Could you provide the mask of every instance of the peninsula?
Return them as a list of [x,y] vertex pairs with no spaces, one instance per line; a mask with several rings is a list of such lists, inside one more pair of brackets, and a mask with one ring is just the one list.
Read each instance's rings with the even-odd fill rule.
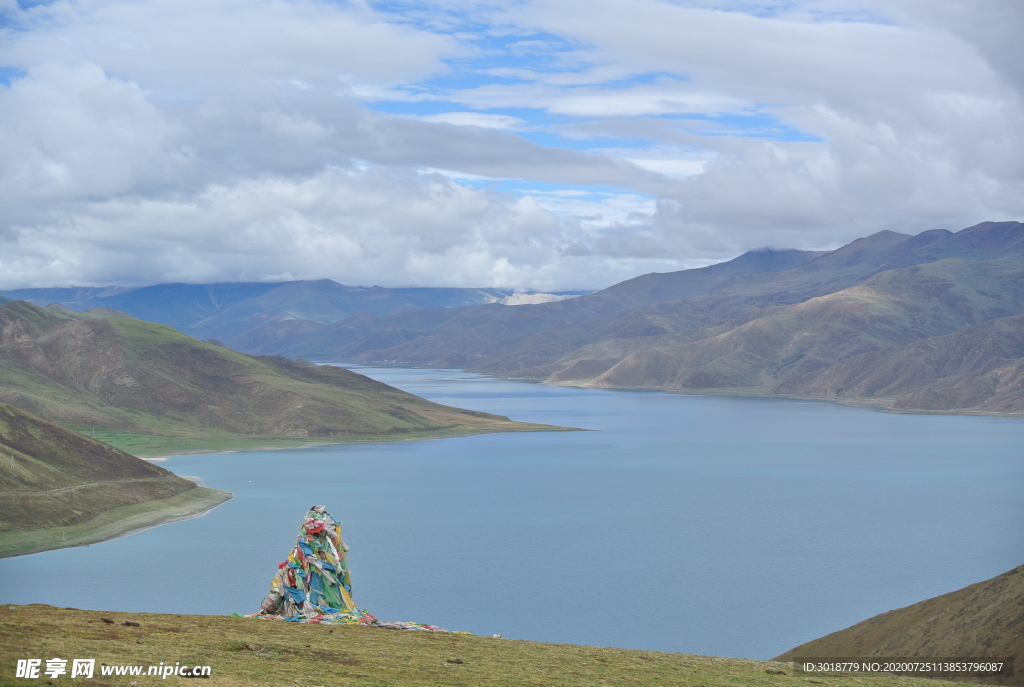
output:
[[155,525],[196,516],[231,498],[228,493],[199,486],[158,466],[8,405],[0,404],[0,558],[103,541]]
[[194,339],[168,326],[142,321],[119,312],[99,309],[78,313],[56,305],[43,308],[21,300],[0,305],[0,401],[139,455],[148,456],[359,441],[388,441],[439,438],[495,432],[563,430],[567,428],[511,421],[506,417],[436,404],[340,367],[320,366],[275,356],[253,356]]

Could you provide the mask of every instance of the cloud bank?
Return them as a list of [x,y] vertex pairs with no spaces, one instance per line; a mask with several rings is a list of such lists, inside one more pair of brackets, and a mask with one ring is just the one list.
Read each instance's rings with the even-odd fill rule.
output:
[[1024,82],[1024,8],[1013,0],[931,3],[922,0],[777,2],[630,0],[495,3],[461,0],[414,4],[301,0],[63,0],[38,5],[8,2],[0,6],[0,287],[331,278],[346,284],[397,286],[490,286],[544,290],[598,288],[639,273],[698,266],[765,245],[824,249],[878,230],[957,229],[983,220],[1024,219]]

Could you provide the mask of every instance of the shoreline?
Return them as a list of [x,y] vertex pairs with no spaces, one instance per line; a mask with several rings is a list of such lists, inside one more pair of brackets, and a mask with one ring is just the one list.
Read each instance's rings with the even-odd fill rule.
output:
[[387,435],[349,436],[337,436],[323,439],[279,438],[240,439],[236,441],[226,440],[212,440],[225,445],[217,447],[185,449],[176,450],[172,447],[165,450],[159,449],[151,452],[138,451],[131,454],[146,461],[160,463],[174,456],[193,455],[210,455],[254,451],[264,451],[305,448],[347,444],[372,443],[390,443],[437,440],[492,434],[527,432],[559,432],[592,431],[584,428],[569,427],[534,423],[514,422],[518,426],[514,428],[463,430],[439,430],[434,432]]
[[1024,419],[1024,412],[1018,413],[964,409],[939,410],[892,407],[893,398],[863,399],[845,399],[833,397],[805,396],[786,394],[777,394],[755,388],[701,389],[667,389],[659,387],[599,386],[592,386],[585,382],[552,382],[535,378],[518,378],[506,376],[494,378],[531,383],[537,383],[563,387],[615,391],[640,391],[695,396],[714,396],[760,398],[812,401],[817,401],[853,407],[873,408],[881,412],[897,414],[955,416],[994,417]]
[[892,408],[895,398],[855,399],[846,399],[834,397],[808,396],[785,394],[774,394],[766,387],[745,387],[714,389],[666,389],[661,387],[619,386],[592,386],[586,381],[549,381],[545,378],[503,375],[457,367],[402,365],[388,365],[369,363],[344,363],[356,370],[360,367],[392,369],[454,370],[500,380],[574,388],[615,391],[652,392],[683,395],[770,398],[827,402],[846,406],[874,408],[881,412],[897,414],[1017,418],[1024,419],[1024,412],[979,411],[970,409],[938,410],[906,408]]
[[[147,501],[109,510],[84,523],[57,528],[0,533],[0,559],[104,542],[172,522],[200,517],[234,497],[231,493],[205,487],[200,477],[177,475],[196,484],[196,488],[170,498]],[[156,464],[178,455],[213,455],[252,451],[292,449],[355,443],[384,443],[444,439],[498,433],[543,431],[589,431],[585,429],[533,423],[515,423],[514,428],[444,430],[404,435],[375,435],[363,437],[332,437],[326,440],[282,439],[261,438],[256,440],[224,441],[225,446],[184,450],[169,449],[152,453],[139,452],[136,457]]]
[[0,559],[78,546],[85,546],[115,539],[168,523],[200,517],[234,497],[230,493],[198,486],[173,497],[142,502],[109,510],[84,523],[63,527],[5,533],[0,534]]

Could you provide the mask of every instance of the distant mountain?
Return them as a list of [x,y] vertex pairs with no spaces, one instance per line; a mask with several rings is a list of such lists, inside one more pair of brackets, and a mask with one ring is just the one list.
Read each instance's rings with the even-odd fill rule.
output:
[[[674,273],[645,275],[572,300],[509,308],[488,305],[387,314],[362,314],[314,328],[273,332],[260,340],[240,338],[234,343],[245,350],[367,363],[455,366],[488,373],[585,385],[785,394],[870,402],[904,409],[1024,413],[1018,351],[1013,345],[1024,311],[1024,225],[1016,222],[987,222],[955,233],[936,229],[912,236],[886,230],[826,253],[768,250],[751,252],[720,265]],[[997,336],[985,354],[957,363],[955,350],[972,348],[972,336]],[[1003,323],[992,329],[977,328],[995,320]]]
[[[239,349],[303,356],[319,360],[352,360],[450,366],[465,366],[488,371],[508,371],[542,363],[558,353],[566,353],[591,340],[594,328],[639,307],[706,293],[737,276],[789,269],[819,255],[815,252],[762,250],[748,253],[726,263],[677,273],[644,275],[600,291],[556,302],[508,307],[495,304],[438,310],[426,310],[389,315],[361,314],[298,336],[281,336],[277,341],[263,341],[256,350],[240,344]],[[519,358],[507,370],[491,359],[511,355]]]
[[512,291],[506,290],[483,288],[396,288],[392,291],[421,309],[450,308],[489,303],[512,295]]
[[1016,677],[989,678],[982,681],[994,684],[1024,685],[1024,675],[1019,664],[1024,656],[1024,565],[989,580],[971,585],[965,588],[876,616],[848,628],[808,642],[776,657],[774,661],[790,661],[797,657],[840,658],[950,658],[959,657],[998,658],[1017,657]]
[[296,321],[299,326],[337,321],[362,312],[388,314],[420,309],[455,307],[492,302],[511,295],[511,291],[494,289],[424,288],[386,289],[379,287],[366,288],[345,286],[327,279],[315,281],[297,281],[277,283],[165,284],[137,288],[123,287],[21,289],[2,292],[0,303],[10,300],[25,300],[40,306],[57,303],[75,311],[101,308],[122,311],[140,319],[167,325],[198,338],[215,338],[228,342],[247,331],[264,326]]
[[[8,405],[0,405],[0,557],[98,540],[85,530],[118,533],[154,523],[147,519],[147,513],[166,504],[177,510],[203,511],[230,497],[225,493],[203,488],[162,468]],[[63,528],[58,536],[52,528]]]
[[434,436],[537,429],[545,427],[511,422],[507,418],[438,405],[341,368],[304,365],[281,358],[257,358],[193,339],[169,327],[103,311],[75,313],[59,306],[41,308],[21,300],[0,305],[0,401],[66,426],[104,428],[139,434],[178,437],[284,437],[297,438]]
[[[73,310],[92,303],[128,304],[123,308],[246,353],[377,364],[461,367],[481,372],[567,384],[806,396],[869,403],[909,410],[1022,413],[1024,405],[1016,339],[1024,312],[1021,266],[1024,262],[1024,225],[1017,222],[985,222],[955,233],[940,229],[913,235],[882,231],[829,252],[763,249],[706,268],[644,275],[580,297],[514,307],[497,304],[502,292],[465,289],[353,289],[329,281],[195,286],[165,285],[142,289],[64,290],[57,294]],[[978,336],[994,337],[983,353],[966,354]],[[42,300],[55,291],[6,292]]]
[[248,283],[200,285],[178,284],[163,284],[139,288],[122,287],[21,289],[2,292],[10,299],[27,301],[41,306],[57,303],[76,311],[100,308],[122,311],[140,319],[168,325],[188,334],[194,324],[214,315],[221,310],[248,299],[257,298],[276,288],[280,284]]

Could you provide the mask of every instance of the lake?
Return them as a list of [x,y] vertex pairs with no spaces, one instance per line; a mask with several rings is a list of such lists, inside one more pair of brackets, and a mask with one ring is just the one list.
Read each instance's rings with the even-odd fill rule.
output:
[[277,566],[290,549],[305,509],[320,503],[344,523],[356,603],[384,620],[414,620],[472,633],[547,641],[766,659],[804,642],[874,615],[986,579],[1024,563],[1024,420],[1009,418],[891,414],[822,402],[577,389],[491,379],[454,370],[359,368],[365,374],[441,403],[506,415],[514,419],[586,428],[598,431],[498,434],[444,440],[173,457],[162,465],[234,494],[236,498],[201,518],[158,527],[103,544],[0,560],[0,601],[128,611],[219,614],[256,612]]

